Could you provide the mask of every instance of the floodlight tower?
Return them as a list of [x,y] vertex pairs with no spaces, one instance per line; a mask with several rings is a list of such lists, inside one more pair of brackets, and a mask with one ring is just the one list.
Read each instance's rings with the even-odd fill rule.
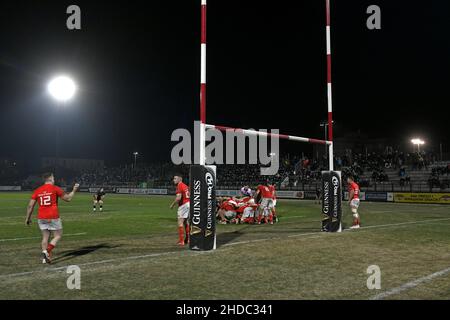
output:
[[420,153],[420,146],[425,144],[425,140],[424,142],[423,140],[419,138],[415,138],[411,140],[411,142],[413,145],[417,145],[418,153]]
[[136,168],[137,160],[137,156],[140,154],[137,152],[133,152],[134,160],[134,171]]

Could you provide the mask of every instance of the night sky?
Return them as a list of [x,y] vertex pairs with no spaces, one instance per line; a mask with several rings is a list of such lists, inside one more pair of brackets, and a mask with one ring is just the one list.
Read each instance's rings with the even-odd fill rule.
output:
[[[140,151],[142,161],[160,161],[170,159],[170,135],[175,128],[192,128],[193,120],[199,119],[200,44],[200,0],[114,2],[110,1],[17,1],[2,2],[0,16],[0,156],[30,159],[54,155],[56,124],[61,128],[60,156],[104,159],[116,163],[131,161],[133,151]],[[440,0],[427,1],[420,4],[409,1],[362,1],[332,0],[333,99],[336,138],[357,129],[373,138],[385,138],[402,141],[417,135],[422,137],[431,144],[443,142],[447,151],[450,143],[448,108],[450,61],[449,21],[450,4]],[[288,134],[322,138],[323,132],[319,125],[326,115],[325,0],[283,1],[270,4],[259,1],[237,1],[208,0],[208,71],[207,122],[231,126],[259,128],[277,128]],[[60,109],[47,93],[46,86],[51,77],[60,73],[70,74],[77,82],[79,90],[75,98]],[[66,28],[66,7],[71,4],[80,5],[82,13],[82,30],[72,31]],[[368,30],[366,26],[366,9],[371,3],[381,7],[382,30]]]

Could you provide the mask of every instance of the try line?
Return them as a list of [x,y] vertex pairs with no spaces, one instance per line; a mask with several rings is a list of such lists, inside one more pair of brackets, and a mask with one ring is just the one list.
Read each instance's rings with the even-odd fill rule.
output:
[[[34,239],[41,239],[41,237],[25,237],[21,238],[16,238],[4,239],[0,239],[0,242],[13,241],[25,240]],[[81,232],[83,233],[66,234],[64,235],[65,237],[70,236],[79,236],[88,234],[85,232]]]

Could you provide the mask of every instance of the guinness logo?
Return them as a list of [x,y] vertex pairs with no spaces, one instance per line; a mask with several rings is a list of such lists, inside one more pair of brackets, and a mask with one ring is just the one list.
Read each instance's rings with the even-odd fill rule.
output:
[[191,235],[193,235],[201,233],[201,228],[198,227],[194,225],[191,225],[190,234]]
[[338,177],[334,176],[332,178],[332,183],[334,186],[338,186],[339,185],[339,181]]
[[323,214],[323,216],[322,221],[327,220],[330,218],[327,214]]
[[212,186],[214,181],[213,177],[211,173],[207,172],[205,176],[205,180],[208,186]]
[[205,231],[205,237],[207,237],[211,235],[212,234],[214,233],[210,230],[208,229],[206,230]]

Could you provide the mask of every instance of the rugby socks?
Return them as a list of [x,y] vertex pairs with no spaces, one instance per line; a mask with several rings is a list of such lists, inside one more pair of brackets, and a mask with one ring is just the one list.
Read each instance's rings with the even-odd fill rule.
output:
[[50,243],[51,244],[48,244],[47,248],[47,252],[50,254],[53,249],[54,249],[55,245],[54,245]]
[[243,223],[253,224],[254,222],[254,218],[245,218],[243,221]]
[[179,238],[179,242],[182,243],[184,242],[184,230],[183,226],[179,226],[178,228]]
[[263,213],[259,213],[257,219],[257,223],[261,223],[262,217],[263,217]]
[[360,218],[358,213],[357,212],[353,214],[353,225],[359,225],[360,223]]

